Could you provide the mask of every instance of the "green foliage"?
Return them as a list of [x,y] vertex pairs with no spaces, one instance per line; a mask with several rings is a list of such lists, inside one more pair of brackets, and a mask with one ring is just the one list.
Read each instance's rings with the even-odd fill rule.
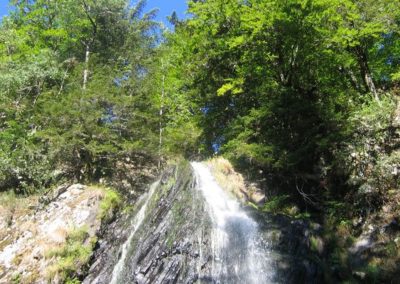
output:
[[[398,183],[396,173],[399,162],[399,153],[393,140],[392,127],[392,121],[396,106],[396,102],[391,96],[386,95],[378,102],[372,98],[365,98],[365,102],[361,105],[359,109],[353,112],[349,117],[347,126],[349,135],[346,140],[342,142],[341,152],[335,152],[335,162],[332,169],[336,172],[345,175],[347,185],[354,190],[355,200],[358,209],[362,211],[369,210],[374,210],[380,207],[387,197],[384,193],[394,188],[398,188]],[[346,211],[342,209],[342,213]]]
[[107,223],[113,216],[114,212],[121,206],[122,200],[120,195],[115,191],[110,189],[106,189],[104,194],[104,198],[102,200],[100,204],[100,209],[98,217],[101,220]]
[[[112,176],[123,158],[141,156],[156,157],[160,160],[177,156],[193,157],[210,156],[218,152],[229,158],[241,169],[262,181],[275,195],[262,209],[300,217],[308,217],[296,209],[315,209],[326,214],[328,221],[348,235],[348,203],[362,211],[381,207],[388,190],[398,189],[398,167],[400,160],[397,138],[398,127],[393,124],[398,106],[393,94],[398,92],[400,61],[400,10],[396,1],[386,0],[262,0],[213,0],[188,2],[190,16],[185,21],[171,15],[174,32],[160,31],[160,25],[153,21],[156,11],[143,13],[146,2],[142,0],[133,5],[127,0],[97,0],[21,1],[13,0],[14,10],[0,25],[0,191],[12,189],[27,194],[66,179],[95,182],[104,177]],[[101,218],[107,219],[120,202],[120,197],[108,191],[102,205]],[[334,252],[341,264],[346,262],[344,252]],[[71,259],[65,258],[64,268],[72,267]],[[303,200],[296,206],[288,201]]]
[[[13,1],[14,9],[0,24],[0,190],[14,189],[22,193],[29,193],[57,182],[64,178],[80,180],[95,180],[112,174],[117,160],[135,153],[145,153],[150,156],[158,147],[158,119],[154,115],[158,110],[152,98],[153,94],[147,85],[151,57],[155,52],[155,44],[158,40],[157,24],[152,20],[155,12],[143,13],[144,0],[132,6],[123,0],[86,1],[84,6],[79,0],[62,0],[55,3],[42,0],[30,1]],[[83,73],[88,74],[89,82],[83,87]]]
[[392,115],[395,109],[396,105],[396,101],[388,94],[383,96],[381,100],[377,101],[372,98],[366,98],[365,102],[361,105],[359,110],[354,111],[348,121],[350,122],[350,126],[359,131],[373,131],[378,132],[385,129],[390,126]]
[[81,281],[75,278],[73,279],[68,279],[66,280],[66,284],[80,284],[81,282]]
[[275,196],[266,202],[262,208],[262,211],[267,212],[277,213],[286,205],[287,199],[290,197],[287,195],[281,195],[279,196]]
[[[195,145],[199,154],[209,156],[216,151],[231,159],[240,168],[249,173],[262,172],[260,179],[267,179],[269,187],[278,188],[279,193],[299,197],[314,208],[323,206],[325,199],[344,193],[347,185],[341,185],[342,190],[330,192],[324,190],[326,183],[331,180],[343,180],[353,165],[340,169],[339,165],[344,165],[341,155],[349,157],[345,146],[352,143],[363,125],[376,129],[374,135],[387,136],[394,105],[391,92],[385,93],[381,90],[390,90],[394,84],[400,61],[397,55],[399,48],[399,8],[391,1],[385,0],[373,1],[305,1],[299,0],[283,1],[230,1],[189,1],[189,12],[193,16],[184,21],[177,21],[174,34],[167,34],[165,44],[161,46],[158,81],[161,82],[164,74],[167,97],[164,101],[166,136],[165,153],[177,147],[170,142],[175,139],[181,143],[181,137],[167,129],[169,125],[179,129],[184,129],[190,145]],[[184,124],[198,127],[192,136],[187,134]],[[184,115],[176,114],[174,100],[182,106]],[[381,169],[388,169],[384,158]],[[299,193],[298,187],[305,188],[303,194]],[[173,124],[178,120],[183,124]],[[395,154],[391,160],[396,161]]]
[[367,275],[367,278],[370,283],[379,283],[379,278],[381,271],[381,270],[378,265],[370,264],[366,267],[365,271]]

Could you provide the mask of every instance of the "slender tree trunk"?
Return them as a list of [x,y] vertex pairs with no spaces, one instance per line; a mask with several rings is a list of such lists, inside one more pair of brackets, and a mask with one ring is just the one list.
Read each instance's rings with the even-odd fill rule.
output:
[[85,61],[85,67],[83,75],[83,90],[86,90],[87,82],[88,81],[89,67],[90,51],[90,47],[89,43],[86,43]]
[[356,90],[360,91],[361,89],[359,82],[357,79],[357,78],[354,74],[352,70],[348,70],[347,72],[350,78],[350,80],[353,86]]
[[35,106],[39,97],[41,94],[41,90],[42,82],[38,81],[36,84],[37,94],[33,102],[34,107]]
[[64,74],[60,87],[58,94],[58,96],[62,93],[64,86],[65,81],[67,77],[69,69],[69,67],[67,67],[64,73]]
[[158,167],[161,168],[162,153],[163,133],[163,126],[162,122],[163,114],[164,101],[165,91],[165,81],[164,66],[162,61],[162,67],[161,69],[163,73],[162,78],[161,98],[160,105],[159,116],[159,162]]
[[91,40],[87,41],[85,44],[86,48],[85,57],[85,68],[83,78],[83,87],[84,91],[86,89],[89,73],[89,68],[90,50],[91,44],[93,44],[97,34],[97,27],[94,17],[93,19],[90,13],[91,13],[91,7],[87,4],[85,0],[82,0],[83,7],[87,17],[90,22],[92,26],[93,32]]
[[366,87],[368,91],[374,95],[375,99],[379,102],[379,98],[375,84],[372,77],[368,62],[368,57],[366,51],[361,47],[359,46],[355,48],[356,53],[362,78]]
[[[7,54],[9,62],[13,62],[12,57],[12,52],[10,46],[11,45],[7,45]],[[10,95],[11,91],[11,85],[9,82],[7,85],[7,94]]]

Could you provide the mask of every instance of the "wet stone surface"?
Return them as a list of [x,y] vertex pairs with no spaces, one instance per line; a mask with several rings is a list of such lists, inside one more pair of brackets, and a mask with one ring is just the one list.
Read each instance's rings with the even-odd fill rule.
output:
[[[116,275],[114,267],[121,259],[121,248],[134,228],[129,224],[129,219],[117,221],[109,233],[108,240],[99,245],[96,258],[84,283],[136,283],[140,284],[151,283],[229,283],[252,283],[259,278],[249,275],[242,282],[236,277],[229,279],[218,271],[236,271],[244,268],[239,266],[227,266],[235,261],[228,256],[242,251],[233,247],[246,243],[246,235],[227,245],[228,250],[221,254],[216,254],[215,231],[215,222],[210,214],[209,204],[201,191],[196,176],[188,163],[183,163],[164,172],[159,183],[147,203],[143,221],[126,247],[127,251],[121,270]],[[249,209],[245,210],[238,208],[242,212],[257,224],[257,234],[253,244],[256,248],[253,255],[263,254],[261,259],[266,259],[273,272],[266,283],[320,283],[322,271],[315,261],[315,255],[311,252],[309,239],[315,232],[307,222],[296,221],[284,216],[276,216],[257,213]],[[237,230],[228,226],[226,232],[233,232]],[[240,221],[239,225],[246,225]],[[232,222],[234,228],[236,223]]]

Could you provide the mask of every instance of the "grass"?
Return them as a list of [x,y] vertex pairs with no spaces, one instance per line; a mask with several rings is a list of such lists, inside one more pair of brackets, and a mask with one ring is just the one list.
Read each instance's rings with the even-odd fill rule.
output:
[[106,188],[105,190],[104,188],[104,196],[100,204],[100,209],[98,214],[98,218],[103,221],[107,223],[108,222],[113,218],[115,212],[120,207],[122,203],[122,199],[120,195],[115,191],[111,189]]
[[[209,166],[214,177],[217,182],[223,189],[239,198],[239,199],[244,201],[245,199],[246,185],[245,187],[244,179],[241,174],[236,173],[233,167],[229,161],[221,157],[217,157],[219,158],[214,158],[207,161],[206,164]],[[249,191],[249,195],[251,194]]]
[[51,249],[46,253],[46,258],[55,258],[56,260],[47,270],[47,281],[54,281],[56,278],[59,282],[66,283],[78,283],[75,278],[78,271],[84,267],[89,261],[93,251],[94,246],[96,242],[96,237],[90,237],[86,226],[71,229],[68,233],[66,243],[59,247]]
[[4,239],[11,234],[14,236],[17,232],[16,230],[8,231],[7,228],[11,227],[20,217],[29,215],[33,211],[32,208],[38,203],[38,196],[32,196],[26,197],[17,195],[12,191],[8,191],[0,193],[0,251],[9,244],[10,238],[7,240]]
[[11,226],[14,218],[24,215],[29,211],[29,206],[32,201],[34,201],[33,198],[21,197],[17,196],[13,191],[8,191],[0,194],[0,213],[3,219],[7,226]]
[[[45,248],[44,256],[46,260],[46,266],[45,275],[40,275],[39,272],[33,269],[27,274],[21,275],[16,274],[13,283],[35,283],[39,279],[49,282],[76,284],[74,283],[80,283],[77,276],[84,274],[92,255],[97,238],[93,236],[94,232],[87,226],[79,227],[61,228],[55,232],[63,237],[61,243],[46,243]],[[29,231],[35,234],[37,224],[30,220],[21,220],[19,217],[31,214],[38,201],[38,196],[22,196],[9,192],[0,193],[0,249],[6,246],[22,232]],[[81,203],[86,199],[95,201],[97,206],[96,225],[109,222],[115,215],[116,211],[120,209],[122,204],[122,198],[117,192],[111,189],[95,185],[90,185],[76,198],[68,202],[67,205],[73,207]],[[19,253],[13,257],[12,262],[15,266],[19,266],[25,260],[24,256],[29,253],[23,252]],[[5,229],[11,225],[19,229],[12,233],[14,238],[3,240],[3,237],[11,233]],[[0,274],[4,272],[1,267],[0,268]]]
[[[47,270],[47,279],[50,281],[54,281],[55,279],[59,282],[71,284],[81,283],[76,277],[79,271],[85,268],[91,257],[97,238],[95,237],[90,237],[87,226],[83,226],[84,227],[70,229],[66,234],[66,242],[62,245],[58,247],[50,249],[46,254],[46,258],[55,258],[56,260]],[[113,218],[115,211],[121,207],[122,199],[119,193],[109,188],[102,188],[95,186],[91,186],[91,190],[100,190],[102,198],[100,202],[97,218],[103,222],[108,223]]]

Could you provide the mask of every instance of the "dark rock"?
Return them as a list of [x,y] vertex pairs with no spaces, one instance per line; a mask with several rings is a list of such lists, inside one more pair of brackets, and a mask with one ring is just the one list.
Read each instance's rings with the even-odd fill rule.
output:
[[[212,261],[219,262],[218,258],[213,259],[211,244],[211,221],[205,209],[205,203],[203,197],[199,191],[194,189],[196,183],[190,166],[186,164],[171,168],[164,172],[146,211],[146,217],[134,236],[131,243],[132,247],[126,260],[126,264],[119,280],[120,283],[217,283],[212,274]],[[259,241],[264,247],[272,248],[275,254],[270,257],[277,276],[275,283],[321,283],[323,274],[321,269],[315,261],[315,256],[309,249],[309,237],[317,235],[321,227],[303,220],[294,220],[285,216],[266,214],[246,209],[259,224],[259,228],[262,236]],[[94,262],[84,283],[110,283],[113,269],[119,258],[119,249],[127,238],[130,231],[128,219],[115,221],[112,230],[119,233],[110,233],[104,245],[101,244],[96,252],[96,259],[102,260]],[[270,237],[276,231],[275,238]]]

